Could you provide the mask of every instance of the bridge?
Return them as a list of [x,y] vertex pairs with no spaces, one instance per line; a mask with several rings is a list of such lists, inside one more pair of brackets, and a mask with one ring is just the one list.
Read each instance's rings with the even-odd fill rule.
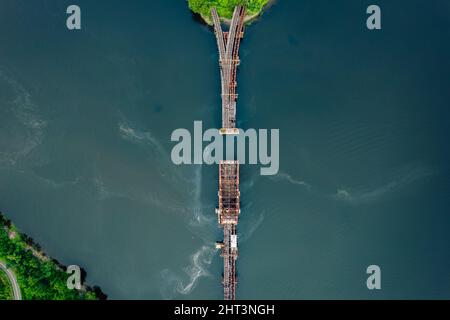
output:
[[240,62],[238,55],[241,37],[243,39],[243,33],[245,12],[245,8],[241,6],[237,6],[234,11],[228,32],[223,32],[217,11],[214,7],[211,11],[219,54],[219,58],[221,77],[222,116],[222,125],[221,134],[237,134],[236,123],[236,103],[237,97],[236,90],[237,82],[236,80],[237,68]]
[[[216,210],[218,217],[218,222],[223,230],[224,236],[223,242],[217,242],[216,247],[221,250],[221,255],[224,260],[223,283],[225,300],[235,300],[237,279],[236,272],[236,261],[238,256],[237,235],[237,231],[238,217],[240,213],[239,168],[239,161],[231,160],[221,161],[219,165],[219,193],[218,191],[219,204]],[[219,17],[214,7],[211,11],[219,54],[219,60],[221,77],[222,123],[221,134],[227,135],[229,134],[234,135],[240,133],[236,127],[236,107],[237,95],[236,91],[237,83],[236,79],[237,69],[240,62],[238,53],[239,53],[240,40],[243,38],[243,33],[245,12],[245,8],[241,6],[237,6],[234,10],[228,33],[223,31]]]
[[222,161],[219,165],[219,190],[218,194],[219,200],[219,205],[216,210],[219,225],[223,228],[224,238],[223,242],[218,242],[216,247],[222,250],[221,256],[223,257],[224,261],[223,283],[224,289],[224,300],[235,300],[235,294],[237,281],[236,272],[236,261],[238,256],[237,237],[237,231],[238,217],[240,213],[239,169],[239,163],[236,161]]

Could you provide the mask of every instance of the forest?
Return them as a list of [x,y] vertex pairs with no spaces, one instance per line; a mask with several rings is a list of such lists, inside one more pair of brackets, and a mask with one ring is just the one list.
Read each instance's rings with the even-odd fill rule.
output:
[[[33,240],[24,234],[20,233],[16,227],[0,212],[0,260],[7,264],[8,268],[11,268],[15,274],[21,290],[23,300],[93,300],[105,298],[98,287],[83,287],[80,291],[68,289],[66,268],[53,259],[47,257],[33,241]],[[8,291],[0,292],[1,295],[9,295]],[[0,282],[4,281],[0,273]]]
[[5,273],[1,269],[0,271],[0,300],[8,300],[12,299],[13,293],[12,294],[12,289],[9,281]]
[[268,2],[270,0],[188,0],[189,8],[194,12],[204,17],[209,17],[211,8],[215,6],[220,17],[228,19],[232,18],[233,11],[235,6],[240,5],[244,5],[247,9],[247,13],[251,16],[260,13],[263,8]]

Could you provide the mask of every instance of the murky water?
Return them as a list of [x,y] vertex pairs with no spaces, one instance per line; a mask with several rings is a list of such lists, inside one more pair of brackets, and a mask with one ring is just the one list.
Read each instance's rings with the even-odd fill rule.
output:
[[[280,128],[280,174],[272,177],[259,176],[259,167],[243,166],[241,174],[242,213],[239,226],[238,297],[287,299],[322,298],[450,298],[449,214],[450,196],[450,155],[447,142],[450,131],[449,95],[450,7],[446,1],[420,2],[378,1],[383,13],[383,31],[370,33],[365,27],[365,9],[370,3],[351,1],[309,1],[279,0],[262,18],[247,29],[241,48],[241,63],[238,79],[238,125],[243,128]],[[170,160],[170,133],[177,128],[192,128],[194,120],[203,120],[204,128],[220,126],[220,84],[216,46],[212,31],[193,19],[184,1],[77,1],[82,9],[82,32],[69,32],[65,27],[67,1],[1,1],[0,5],[0,208],[51,255],[66,264],[78,264],[87,270],[89,283],[99,285],[111,298],[164,299],[222,298],[221,277],[222,261],[212,244],[221,238],[214,211],[217,200],[217,166],[174,166]],[[382,268],[382,291],[372,292],[366,289],[366,268],[373,263]]]

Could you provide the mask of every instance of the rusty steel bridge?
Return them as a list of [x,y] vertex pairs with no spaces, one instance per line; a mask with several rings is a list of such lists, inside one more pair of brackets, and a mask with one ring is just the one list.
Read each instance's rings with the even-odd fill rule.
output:
[[[221,255],[224,260],[223,283],[225,300],[235,300],[237,279],[236,272],[236,261],[238,256],[237,231],[238,217],[240,213],[239,168],[239,162],[235,160],[226,160],[219,163],[219,190],[218,192],[219,204],[216,210],[218,217],[218,222],[224,233],[224,240],[216,243],[217,248],[221,249]],[[240,62],[239,57],[239,50],[240,42],[244,35],[243,31],[244,27],[245,7],[241,6],[237,6],[234,10],[228,33],[222,30],[221,22],[215,7],[211,11],[218,48],[221,79],[222,119],[222,127],[219,132],[224,135],[231,135],[238,134],[239,130],[236,127],[236,107],[237,95],[236,91],[237,83],[236,78],[237,72],[237,68]]]

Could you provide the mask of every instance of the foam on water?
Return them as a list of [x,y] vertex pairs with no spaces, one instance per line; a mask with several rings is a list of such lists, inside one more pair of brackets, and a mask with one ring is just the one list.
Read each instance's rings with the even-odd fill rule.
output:
[[271,176],[269,177],[274,181],[285,181],[294,185],[301,186],[302,186],[308,189],[311,189],[311,185],[306,182],[302,180],[299,180],[294,178],[290,175],[284,172],[282,172],[280,171],[277,175]]
[[339,188],[333,196],[334,199],[355,205],[373,202],[379,200],[384,196],[393,193],[406,186],[412,183],[435,174],[435,170],[430,167],[421,166],[417,167],[412,167],[408,166],[408,168],[404,168],[402,173],[397,174],[397,177],[381,186],[370,189],[351,190],[343,188]]
[[215,248],[205,245],[203,245],[200,249],[190,256],[190,264],[184,268],[184,275],[179,275],[168,269],[164,269],[161,273],[162,284],[161,287],[161,293],[165,299],[172,299],[176,294],[187,295],[196,287],[200,278],[206,276],[210,275],[207,268],[211,263],[216,252]]
[[32,99],[31,94],[15,79],[4,71],[0,70],[0,81],[6,84],[10,89],[15,98],[11,101],[7,101],[2,104],[8,108],[7,112],[14,116],[18,123],[26,130],[11,128],[6,128],[8,131],[0,135],[7,136],[14,134],[14,138],[18,140],[14,144],[0,150],[0,167],[6,167],[15,166],[19,160],[31,153],[35,148],[41,144],[45,135],[45,129],[48,123],[43,119],[39,113],[39,109]]

